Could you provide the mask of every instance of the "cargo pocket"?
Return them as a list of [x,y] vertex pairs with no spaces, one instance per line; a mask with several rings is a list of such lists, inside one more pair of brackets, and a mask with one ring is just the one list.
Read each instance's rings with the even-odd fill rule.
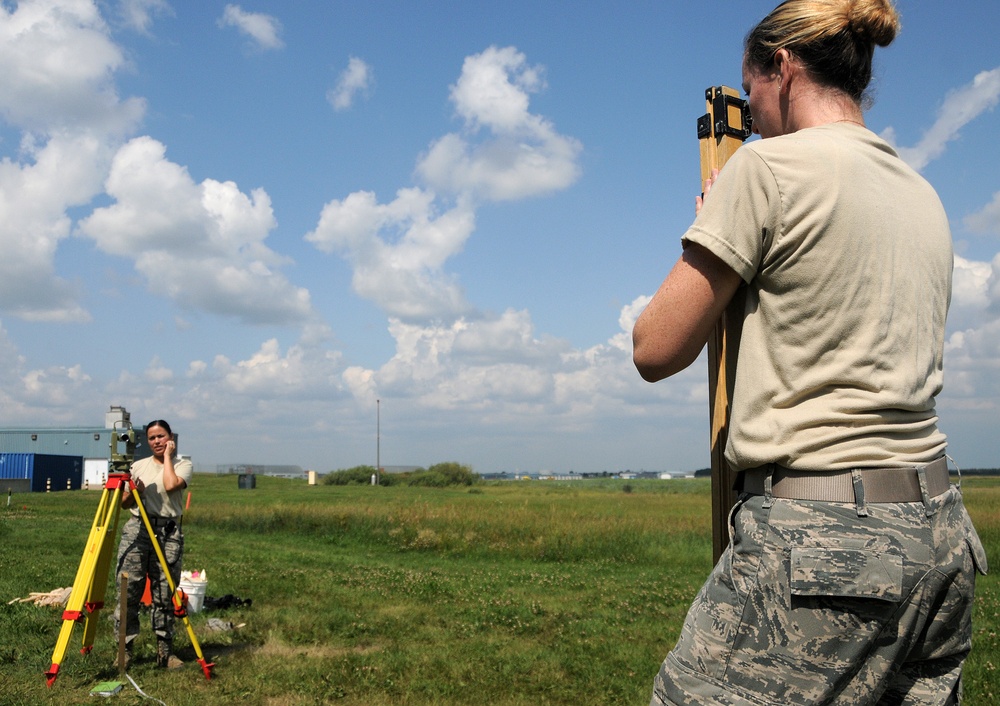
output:
[[970,518],[966,511],[966,540],[971,552],[976,570],[982,575],[986,575],[988,571],[987,557],[983,545],[977,532]]
[[892,551],[858,548],[832,547],[796,547],[791,550],[790,583],[791,596],[864,598],[898,602],[902,596],[903,563],[901,555]]
[[746,605],[745,620],[737,637],[725,677],[736,693],[751,693],[768,697],[755,703],[784,704],[831,703],[838,687],[876,645],[886,625],[891,622],[903,599],[904,576],[902,551],[884,542],[874,547],[868,541],[844,537],[836,544],[779,547],[767,557],[766,574]]

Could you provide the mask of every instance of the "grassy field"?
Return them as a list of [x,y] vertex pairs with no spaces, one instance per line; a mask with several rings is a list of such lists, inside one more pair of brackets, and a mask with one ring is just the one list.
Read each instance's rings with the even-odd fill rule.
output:
[[[185,631],[178,629],[177,652],[190,663],[177,673],[156,670],[146,618],[137,658],[129,673],[143,691],[170,706],[230,704],[245,706],[490,704],[496,706],[559,704],[646,704],[659,663],[675,641],[688,605],[710,569],[710,498],[707,480],[643,481],[512,482],[457,489],[308,486],[305,482],[259,477],[256,489],[239,489],[236,476],[197,476],[185,520],[186,568],[207,570],[210,596],[232,595],[253,601],[251,606],[191,615],[193,627],[207,659],[216,663],[213,680],[204,679]],[[98,492],[14,495],[10,507],[0,507],[0,705],[93,704],[89,691],[99,681],[117,678],[110,610],[104,610],[92,653],[81,656],[82,625],[77,627],[55,684],[47,689],[45,677],[62,622],[60,609],[7,601],[72,584],[98,502]],[[974,651],[966,668],[966,703],[986,706],[1000,697],[1000,675],[997,671],[1000,589],[991,575],[978,581]],[[964,482],[966,501],[994,564],[1000,544],[1000,479],[975,479]],[[244,626],[232,631],[208,632],[206,622],[212,616]],[[120,704],[146,703],[130,684],[115,699]]]

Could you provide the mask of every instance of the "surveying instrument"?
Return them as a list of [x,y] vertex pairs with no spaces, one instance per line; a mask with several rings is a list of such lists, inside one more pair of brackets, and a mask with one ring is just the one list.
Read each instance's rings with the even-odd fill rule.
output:
[[[127,417],[114,423],[110,450],[109,473],[63,617],[63,623],[53,655],[51,667],[45,674],[49,688],[54,683],[76,623],[83,620],[84,628],[82,654],[87,654],[92,650],[99,612],[103,608],[114,541],[116,537],[123,490],[127,487],[135,501],[163,574],[170,588],[175,616],[182,619],[206,678],[210,679],[214,664],[206,662],[187,615],[186,595],[175,585],[155,532],[152,527],[130,471],[136,447],[135,431]],[[119,453],[119,442],[124,443],[124,453]]]
[[[709,411],[711,431],[711,468],[713,531],[713,563],[718,561],[729,542],[729,511],[736,504],[737,494],[734,488],[736,474],[725,458],[730,419],[730,406],[735,384],[738,351],[746,299],[746,286],[741,285],[715,326],[707,344],[709,364]],[[702,186],[713,174],[713,170],[721,169],[737,150],[752,134],[752,122],[748,102],[739,97],[739,92],[727,86],[713,86],[705,90],[706,113],[697,120]]]

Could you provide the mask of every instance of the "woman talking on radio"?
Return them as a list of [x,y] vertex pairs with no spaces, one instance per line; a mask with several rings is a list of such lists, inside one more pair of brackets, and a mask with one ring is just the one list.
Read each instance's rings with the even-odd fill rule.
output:
[[[146,438],[152,455],[137,461],[131,466],[131,474],[142,503],[162,551],[174,586],[179,584],[183,557],[184,538],[182,530],[183,492],[191,480],[193,469],[191,462],[176,455],[176,442],[169,424],[163,420],[156,420],[146,425]],[[148,575],[151,595],[151,624],[157,640],[157,665],[164,668],[178,668],[183,664],[173,653],[174,614],[170,584],[163,572],[133,496],[126,487],[122,497],[122,507],[130,509],[131,515],[123,527],[119,548],[117,570],[118,586],[122,572],[128,572],[127,597],[127,612],[125,620],[126,646],[126,662],[132,658],[134,640],[139,636],[139,607]],[[117,633],[120,623],[120,602],[115,603],[115,628]]]

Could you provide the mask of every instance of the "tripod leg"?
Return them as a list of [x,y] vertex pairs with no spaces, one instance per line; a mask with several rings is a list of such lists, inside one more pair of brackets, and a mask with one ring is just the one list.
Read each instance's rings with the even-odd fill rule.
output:
[[86,605],[87,610],[81,652],[86,653],[92,651],[100,610],[104,607],[110,567],[112,562],[113,546],[117,531],[120,504],[116,502],[112,505],[115,509],[106,527],[105,541],[102,542],[95,564],[94,573]]
[[206,661],[187,615],[186,607],[179,591],[170,573],[168,564],[141,500],[138,494],[134,494],[135,500],[161,569],[170,589],[175,616],[182,619],[203,671],[207,679],[211,679],[211,672],[214,664]]
[[[109,518],[116,523],[120,496],[120,486],[109,480],[102,494],[74,582],[67,606],[63,614],[63,622],[53,654],[51,667],[45,674],[47,678],[47,683],[50,688],[57,676],[75,625],[85,615],[86,601],[91,595],[100,558],[105,551],[111,551],[105,548],[113,538],[113,531],[108,533]],[[101,582],[106,582],[106,572]]]

